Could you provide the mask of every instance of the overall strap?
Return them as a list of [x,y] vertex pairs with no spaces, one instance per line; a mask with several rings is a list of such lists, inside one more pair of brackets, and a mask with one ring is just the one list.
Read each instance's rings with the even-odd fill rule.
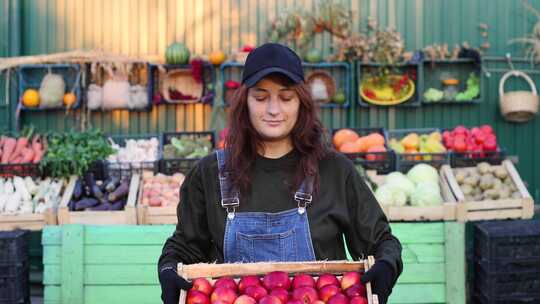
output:
[[306,176],[304,180],[302,182],[299,189],[296,192],[294,196],[295,201],[297,201],[298,205],[298,213],[301,214],[305,213],[305,211],[308,206],[312,201],[313,186],[314,182],[314,177],[312,176]]
[[220,186],[221,202],[222,207],[227,210],[227,217],[232,220],[234,217],[235,211],[239,204],[239,196],[238,191],[234,188],[230,179],[230,172],[227,172],[225,168],[226,156],[226,151],[222,149],[216,151],[216,155],[218,163],[218,177]]

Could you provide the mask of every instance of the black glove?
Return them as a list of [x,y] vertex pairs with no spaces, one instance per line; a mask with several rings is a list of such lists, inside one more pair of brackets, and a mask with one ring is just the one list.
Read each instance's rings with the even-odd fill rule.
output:
[[179,300],[180,290],[188,290],[192,288],[192,283],[186,280],[178,275],[174,266],[165,266],[160,269],[159,274],[159,279],[161,287],[162,293],[161,298],[164,304],[178,304]]
[[394,269],[390,265],[390,264],[384,261],[377,261],[361,278],[361,282],[364,284],[371,281],[372,292],[377,295],[380,304],[386,304],[388,298],[392,290],[395,280]]

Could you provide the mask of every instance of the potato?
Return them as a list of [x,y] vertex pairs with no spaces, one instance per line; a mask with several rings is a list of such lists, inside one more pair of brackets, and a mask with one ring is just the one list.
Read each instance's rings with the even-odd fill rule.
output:
[[487,189],[483,194],[486,198],[495,200],[499,198],[499,191],[494,189]]
[[469,186],[473,187],[477,186],[480,178],[479,175],[475,174],[470,176],[469,176],[465,178],[463,183],[466,184],[471,185]]
[[492,169],[490,164],[486,162],[482,162],[478,164],[477,164],[476,168],[480,174],[485,175],[483,174],[489,173],[493,170]]
[[499,179],[498,178],[494,178],[493,181],[493,187],[491,188],[496,189],[501,189],[502,185],[503,187],[503,182]]
[[504,167],[500,166],[501,167],[496,167],[494,171],[494,175],[499,178],[501,179],[505,179],[508,175],[508,173]]
[[464,183],[464,181],[467,177],[468,175],[466,171],[461,169],[457,170],[455,170],[455,175],[456,181],[460,184]]

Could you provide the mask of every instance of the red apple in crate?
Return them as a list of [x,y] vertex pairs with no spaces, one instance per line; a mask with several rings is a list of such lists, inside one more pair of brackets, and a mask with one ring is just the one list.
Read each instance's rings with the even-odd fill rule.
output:
[[279,298],[275,296],[269,295],[267,295],[260,299],[258,303],[261,304],[283,304]]
[[319,289],[319,298],[326,303],[332,296],[341,292],[341,289],[336,285],[326,285]]
[[326,304],[324,302],[320,300],[317,300],[312,303],[313,304]]
[[365,286],[359,283],[351,286],[345,290],[345,294],[350,298],[352,298],[358,296],[366,296],[366,290]]
[[216,287],[211,295],[211,302],[214,304],[215,301],[222,301],[228,304],[233,304],[237,297],[235,290],[223,287]]
[[200,291],[196,290],[190,290],[187,295],[186,303],[189,304],[210,304],[210,299],[208,295]]
[[262,298],[268,294],[267,290],[261,286],[248,286],[245,291],[245,294],[253,298],[258,301]]
[[316,283],[316,286],[319,290],[323,287],[327,285],[332,285],[339,286],[340,284],[338,280],[335,275],[329,274],[321,274],[318,279]]
[[483,125],[479,128],[486,134],[493,134],[493,128],[489,125]]
[[278,297],[283,303],[287,302],[287,301],[289,298],[289,292],[283,288],[276,288],[271,291],[270,294],[271,295]]
[[299,300],[292,299],[290,300],[289,300],[285,303],[288,304],[304,304],[303,302]]
[[299,274],[295,276],[292,282],[292,288],[295,289],[304,286],[315,287],[315,281],[312,276],[305,274]]
[[360,280],[361,276],[359,272],[353,272],[348,272],[343,275],[341,281],[341,286],[342,290],[345,290],[351,286],[355,285],[360,283]]
[[213,288],[209,281],[207,279],[203,278],[197,278],[193,280],[193,285],[192,290],[194,290],[202,292],[207,295],[208,295],[209,297],[213,290]]
[[263,285],[267,290],[271,290],[277,288],[283,288],[287,290],[289,290],[291,283],[291,282],[287,273],[285,272],[279,271],[275,271],[269,273],[264,276],[263,281]]
[[253,298],[249,296],[245,295],[241,295],[235,300],[234,304],[257,304],[257,301]]
[[211,304],[229,304],[227,302],[220,300],[216,300],[218,301],[212,301]]
[[230,289],[236,292],[237,288],[236,282],[235,282],[233,278],[229,277],[222,277],[215,281],[214,286],[214,288],[222,287]]
[[313,302],[314,301],[318,300],[318,295],[316,290],[312,287],[307,286],[303,286],[293,290],[292,297],[294,299],[300,300],[301,301],[305,304],[309,304]]
[[256,276],[245,276],[239,281],[238,285],[238,289],[240,294],[244,294],[246,290],[247,287],[252,286],[260,286],[260,279]]
[[367,298],[363,297],[354,297],[350,300],[349,304],[368,304],[368,302]]
[[349,304],[349,302],[348,298],[344,295],[340,293],[338,293],[330,298],[327,303],[328,304]]

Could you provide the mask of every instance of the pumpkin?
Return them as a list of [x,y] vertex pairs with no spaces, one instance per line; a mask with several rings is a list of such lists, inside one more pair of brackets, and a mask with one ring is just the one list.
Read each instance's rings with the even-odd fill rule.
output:
[[209,61],[214,65],[219,65],[224,62],[226,58],[225,54],[221,51],[215,51],[217,52],[212,52],[208,57]]
[[25,90],[23,95],[22,102],[25,107],[32,108],[39,106],[39,102],[40,100],[38,91],[34,89],[28,89],[26,90]]
[[63,101],[64,105],[68,108],[72,108],[74,104],[75,104],[77,99],[76,100],[76,95],[73,93],[66,93],[65,95],[64,93]]
[[333,143],[335,147],[335,148],[339,150],[341,146],[342,145],[346,142],[353,142],[353,143],[358,139],[358,135],[355,131],[348,129],[341,129],[336,132],[333,137]]
[[189,62],[190,56],[190,52],[189,50],[184,44],[180,43],[173,43],[167,47],[165,54],[165,59],[167,64],[188,64]]

